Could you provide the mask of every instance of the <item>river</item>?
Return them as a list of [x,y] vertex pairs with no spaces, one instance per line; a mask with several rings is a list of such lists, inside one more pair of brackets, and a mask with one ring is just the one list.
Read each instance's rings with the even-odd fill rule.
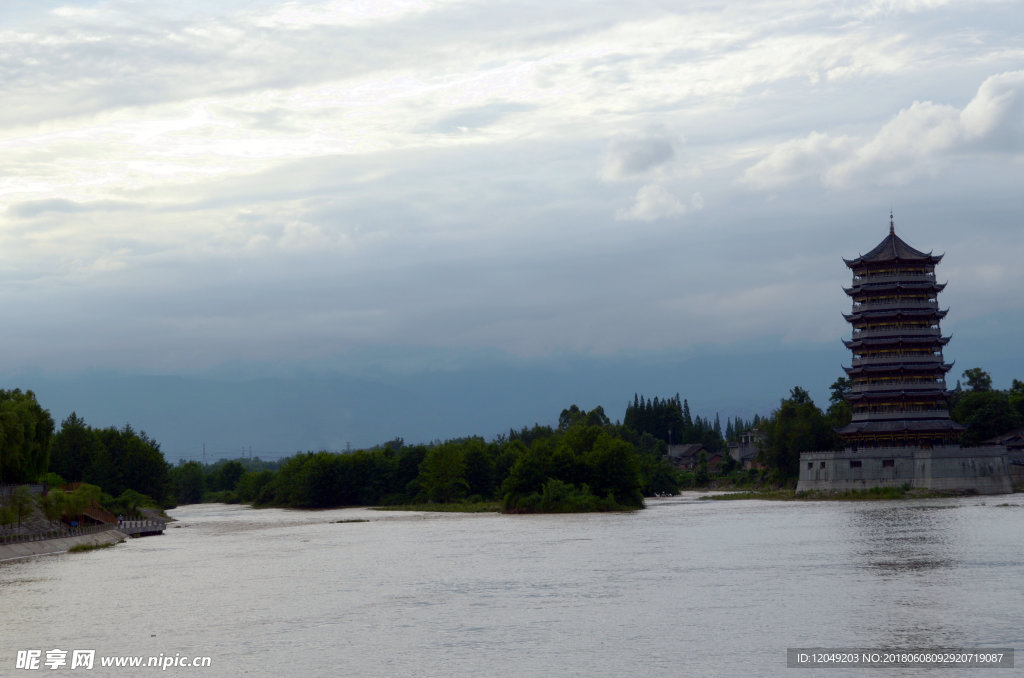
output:
[[[649,501],[646,511],[611,514],[519,516],[397,512],[351,509],[308,512],[220,505],[185,506],[170,512],[178,521],[162,536],[137,539],[105,550],[0,563],[0,675],[359,676],[586,676],[961,675],[964,670],[896,668],[883,671],[786,669],[786,648],[1024,648],[1024,495],[859,503],[825,502],[708,501],[692,494]],[[42,651],[95,650],[95,668],[16,670],[18,650]],[[211,667],[101,668],[100,656],[210,657]]]

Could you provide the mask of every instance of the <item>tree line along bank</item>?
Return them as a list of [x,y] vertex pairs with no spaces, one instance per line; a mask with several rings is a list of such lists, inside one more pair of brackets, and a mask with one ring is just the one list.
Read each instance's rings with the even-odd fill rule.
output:
[[[95,429],[72,412],[58,431],[31,391],[0,390],[0,485],[39,481],[54,486],[73,480],[100,487],[100,502],[111,507],[148,504],[164,507],[208,500],[303,508],[363,505],[441,504],[495,502],[508,512],[620,510],[643,507],[643,496],[674,494],[685,488],[707,486],[785,486],[796,481],[800,452],[842,448],[835,430],[849,422],[848,381],[842,377],[832,384],[829,408],[820,410],[803,388],[795,387],[768,418],[727,420],[724,432],[717,415],[714,421],[691,415],[688,402],[676,397],[661,399],[635,395],[621,422],[611,422],[600,405],[589,412],[573,405],[561,412],[556,426],[538,425],[512,430],[489,441],[477,436],[410,446],[399,438],[370,449],[346,453],[305,452],[275,463],[252,460],[224,460],[207,466],[191,460],[171,467],[165,460],[156,441],[130,426]],[[1015,379],[1009,390],[993,390],[989,374],[977,368],[965,371],[966,388],[958,382],[950,404],[953,418],[966,426],[963,443],[970,446],[1024,425],[1024,383]],[[757,469],[743,469],[726,453],[717,469],[709,469],[705,459],[690,471],[674,468],[665,455],[668,444],[700,443],[710,452],[726,452],[726,442],[752,427],[757,429],[762,443]]]

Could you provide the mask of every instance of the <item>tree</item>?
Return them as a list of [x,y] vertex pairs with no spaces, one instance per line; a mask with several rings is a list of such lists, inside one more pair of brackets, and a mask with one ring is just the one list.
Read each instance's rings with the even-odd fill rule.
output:
[[840,443],[827,418],[814,404],[807,391],[795,386],[791,391],[790,398],[782,400],[779,409],[761,426],[765,433],[765,438],[761,453],[762,460],[777,480],[784,481],[795,479],[799,473],[799,453],[807,451],[836,449]]
[[1024,382],[1014,378],[1008,394],[1008,401],[1012,408],[1024,419]]
[[50,446],[54,425],[49,412],[40,406],[31,390],[23,392],[19,389],[0,390],[0,483],[32,482],[48,470]]
[[181,504],[193,504],[202,502],[205,491],[205,475],[201,463],[194,461],[189,461],[180,464],[171,470],[171,479],[174,496],[177,502]]
[[697,467],[695,476],[697,485],[700,486],[707,484],[709,477],[709,467],[707,454],[705,450],[701,450],[698,457]]
[[97,445],[97,441],[94,433],[76,413],[72,412],[62,423],[60,429],[54,437],[51,451],[50,470],[70,481],[80,481],[85,479],[86,472],[89,467]]
[[15,511],[9,505],[0,504],[0,525],[7,527],[14,523],[17,518]]
[[171,493],[169,468],[156,441],[148,437],[144,431],[137,432],[127,423],[123,429],[111,427],[97,431],[97,435],[103,449],[94,454],[90,475],[94,478],[106,482],[100,486],[112,495],[118,495],[126,489],[133,489],[152,498],[159,504],[164,505]]
[[796,405],[800,405],[809,403],[814,404],[808,392],[799,386],[794,386],[791,390],[791,392],[789,400]]
[[114,512],[130,516],[135,516],[139,514],[139,508],[152,504],[152,498],[130,489],[127,489],[118,496],[112,503],[108,504],[107,508]]
[[40,496],[38,502],[45,518],[52,524],[59,520],[64,510],[64,492],[59,490],[51,490]]
[[735,470],[739,466],[739,462],[730,454],[725,454],[716,472],[723,476],[727,476]]
[[643,508],[643,498],[635,448],[625,440],[613,436],[605,432],[601,432],[584,460],[589,488],[599,498],[612,495],[617,503],[623,506]]
[[839,377],[830,387],[830,404],[835,404],[845,402],[852,389],[852,383],[847,377]]
[[100,487],[86,483],[81,483],[73,492],[65,493],[63,502],[64,508],[62,515],[70,519],[81,520],[84,510],[89,507],[99,503],[102,496],[102,491]]
[[250,471],[243,475],[238,484],[236,491],[240,501],[255,504],[260,503],[263,498],[264,489],[269,485],[274,475],[273,471],[267,470],[260,471]]
[[576,404],[572,404],[569,408],[563,409],[559,417],[558,429],[562,431],[566,430],[586,416],[586,412],[580,409]]
[[844,377],[839,377],[830,387],[830,404],[827,412],[830,424],[835,429],[839,429],[849,424],[852,419],[852,408],[847,399],[852,390],[852,382],[848,379]]
[[233,460],[221,463],[212,475],[211,482],[211,489],[215,491],[235,491],[239,480],[245,472],[245,467],[239,460]]
[[465,458],[463,452],[456,443],[447,442],[430,449],[419,468],[422,487],[430,501],[442,503],[449,502],[464,498],[469,487],[465,477]]
[[992,390],[992,380],[989,374],[980,368],[976,367],[965,370],[962,377],[967,381],[969,391],[977,392],[988,391]]
[[491,451],[482,439],[472,439],[466,443],[464,455],[465,471],[465,477],[468,487],[467,491],[470,496],[477,496],[484,499],[489,499],[493,497],[495,492],[494,467]]
[[1012,407],[1008,395],[1000,391],[971,390],[963,394],[958,398],[951,414],[952,418],[966,427],[961,440],[963,446],[976,446],[986,440],[1020,427],[1024,422],[1019,412]]
[[28,487],[22,484],[16,488],[12,494],[10,504],[16,516],[19,528],[21,527],[23,519],[30,513],[35,501]]

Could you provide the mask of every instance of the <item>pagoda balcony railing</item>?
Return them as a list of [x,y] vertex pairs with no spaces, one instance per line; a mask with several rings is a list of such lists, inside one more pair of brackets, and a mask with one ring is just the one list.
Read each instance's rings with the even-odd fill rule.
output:
[[852,307],[854,312],[861,311],[896,309],[905,309],[909,310],[924,309],[938,310],[938,304],[937,300],[922,301],[902,299],[903,300],[881,301],[863,301],[853,303]]
[[941,331],[938,327],[932,328],[909,328],[889,327],[891,328],[854,329],[852,335],[852,339],[864,338],[894,336],[928,336],[941,337]]
[[911,411],[878,412],[870,412],[854,413],[851,418],[851,422],[907,420],[949,419],[949,414],[948,410],[933,410]]
[[926,391],[938,389],[946,390],[945,380],[941,381],[909,382],[894,382],[857,385],[853,385],[851,389],[851,393],[858,394],[872,392],[920,391]]
[[852,363],[853,367],[890,364],[897,368],[900,364],[927,364],[934,363],[937,367],[943,365],[943,359],[942,355],[936,354],[928,355],[906,355],[876,356],[857,358],[853,358]]
[[934,282],[936,278],[934,273],[902,273],[900,274],[889,274],[869,276],[862,275],[853,277],[853,283],[872,283],[895,282]]

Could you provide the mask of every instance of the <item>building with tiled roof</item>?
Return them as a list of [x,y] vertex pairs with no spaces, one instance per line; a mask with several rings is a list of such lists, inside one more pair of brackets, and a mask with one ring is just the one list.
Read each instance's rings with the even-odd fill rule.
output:
[[964,428],[950,418],[948,404],[951,393],[946,389],[945,376],[953,365],[943,360],[943,349],[950,339],[941,335],[940,321],[948,312],[939,308],[937,297],[946,284],[936,282],[935,267],[943,257],[917,250],[895,235],[891,214],[889,235],[867,254],[844,262],[853,272],[852,286],[843,289],[852,300],[852,312],[843,315],[852,327],[852,338],[843,342],[852,353],[852,366],[844,368],[853,385],[848,399],[853,411],[851,423],[839,431],[850,448],[904,446],[925,448],[956,443]]

